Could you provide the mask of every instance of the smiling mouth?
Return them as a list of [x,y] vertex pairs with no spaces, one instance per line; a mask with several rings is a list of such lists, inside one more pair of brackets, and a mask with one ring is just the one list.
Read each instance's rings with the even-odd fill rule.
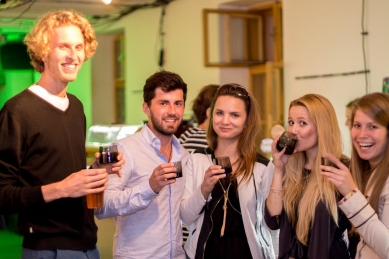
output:
[[76,65],[74,64],[65,64],[63,65],[66,69],[71,70],[75,70],[76,69]]
[[163,119],[164,121],[170,123],[178,121],[179,119],[175,117],[176,118],[167,118]]
[[359,143],[360,148],[364,149],[372,147],[374,144],[375,143]]

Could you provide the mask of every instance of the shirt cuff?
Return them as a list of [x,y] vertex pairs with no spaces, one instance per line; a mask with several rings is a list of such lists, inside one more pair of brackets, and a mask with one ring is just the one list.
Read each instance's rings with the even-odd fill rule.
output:
[[356,188],[354,189],[340,200],[338,204],[339,205],[340,205],[347,201],[352,196],[356,193],[357,193],[358,189],[359,188]]
[[150,200],[159,194],[157,193],[155,193],[152,189],[149,183],[149,181],[145,181],[139,184],[140,195],[146,200]]
[[371,207],[367,200],[360,191],[358,191],[352,195],[346,202],[341,203],[343,204],[339,204],[339,206],[346,216],[355,227],[359,227],[366,223],[375,213],[374,209]]

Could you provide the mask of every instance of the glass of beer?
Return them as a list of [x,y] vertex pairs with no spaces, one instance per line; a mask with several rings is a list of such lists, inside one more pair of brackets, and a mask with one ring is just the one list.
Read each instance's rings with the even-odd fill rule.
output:
[[174,166],[176,169],[176,176],[172,178],[168,178],[167,180],[171,180],[177,178],[179,178],[183,176],[182,170],[182,166],[181,161],[175,161],[177,162],[172,162]]
[[[100,152],[100,156],[99,160],[100,164],[102,164],[113,163],[118,162],[117,155],[118,157],[118,151],[116,143],[108,146],[100,146],[99,150]],[[104,192],[98,192],[100,193],[95,193],[86,195],[87,203],[87,207],[90,209],[99,208],[103,208]]]
[[288,131],[284,131],[284,132],[280,137],[277,143],[276,147],[278,151],[282,151],[285,147],[286,149],[284,154],[289,155],[293,154],[295,146],[297,142],[297,135],[293,133]]
[[232,173],[232,166],[230,160],[230,158],[228,157],[218,157],[216,158],[215,159],[215,163],[216,165],[220,165],[222,168],[223,169],[225,170],[225,174],[228,174]]
[[104,196],[104,192],[98,192],[100,193],[87,194],[86,197],[87,203],[87,207],[88,209],[101,208],[103,207]]

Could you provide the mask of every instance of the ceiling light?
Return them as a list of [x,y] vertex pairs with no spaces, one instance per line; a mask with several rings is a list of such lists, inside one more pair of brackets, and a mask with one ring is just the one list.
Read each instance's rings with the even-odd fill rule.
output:
[[102,1],[104,4],[108,5],[113,1],[111,0],[102,0]]

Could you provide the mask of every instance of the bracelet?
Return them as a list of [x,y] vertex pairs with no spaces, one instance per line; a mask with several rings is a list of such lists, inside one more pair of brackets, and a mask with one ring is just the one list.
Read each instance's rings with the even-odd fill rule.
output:
[[280,193],[284,191],[283,190],[281,187],[281,189],[270,187],[270,190],[276,193]]
[[349,193],[345,196],[344,197],[342,200],[342,203],[346,201],[354,195],[354,192],[355,194],[358,190],[358,188],[353,189],[350,193]]

